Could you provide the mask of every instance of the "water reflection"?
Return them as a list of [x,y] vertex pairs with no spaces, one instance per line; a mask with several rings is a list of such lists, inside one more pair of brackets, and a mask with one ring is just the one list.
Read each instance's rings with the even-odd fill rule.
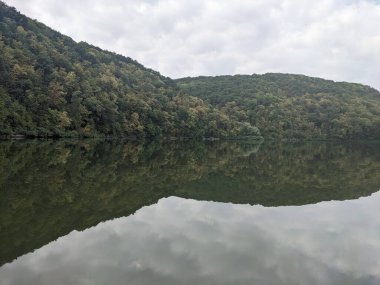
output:
[[4,266],[0,270],[1,284],[192,284],[357,284],[379,284],[380,280],[380,207],[380,191],[369,197],[347,202],[323,202],[315,205],[269,208],[256,206],[189,200],[174,197],[161,199],[157,204],[143,208],[133,215],[104,223],[83,232],[75,232],[13,262]]
[[161,143],[157,142],[145,143],[129,142],[63,141],[50,141],[0,142],[0,266],[41,247],[75,230],[84,230],[111,219],[128,216],[145,206],[153,205],[162,198],[173,196],[198,200],[269,206],[300,205],[316,203],[321,201],[355,199],[372,194],[380,188],[380,159],[379,144],[348,145],[323,143],[317,144],[258,145],[246,142],[183,142]]

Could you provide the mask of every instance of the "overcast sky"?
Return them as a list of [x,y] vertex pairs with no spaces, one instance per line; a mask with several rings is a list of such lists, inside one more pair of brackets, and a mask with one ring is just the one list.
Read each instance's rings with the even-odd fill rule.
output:
[[30,17],[38,20],[78,41],[84,41],[130,57],[149,67],[159,71],[164,75],[175,78],[202,75],[243,74],[274,72],[299,73],[336,80],[366,83],[380,90],[380,0],[203,0],[110,0],[106,1],[96,0],[5,0],[5,2]]

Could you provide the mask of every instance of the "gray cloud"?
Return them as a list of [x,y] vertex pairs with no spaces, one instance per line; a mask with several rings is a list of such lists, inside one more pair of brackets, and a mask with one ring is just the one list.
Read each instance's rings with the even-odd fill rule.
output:
[[275,72],[298,73],[338,80],[364,83],[380,89],[380,35],[378,31],[380,24],[380,1],[372,0],[325,0],[317,1],[295,0],[238,0],[234,1],[220,0],[201,1],[167,0],[122,1],[78,0],[55,1],[45,0],[5,0],[8,4],[14,6],[22,12],[78,40],[82,40],[133,58],[165,75],[176,78],[185,76]]

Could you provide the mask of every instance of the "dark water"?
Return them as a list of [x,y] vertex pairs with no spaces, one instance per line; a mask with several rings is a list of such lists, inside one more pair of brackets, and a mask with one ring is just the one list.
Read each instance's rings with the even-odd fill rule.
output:
[[239,284],[380,284],[380,144],[368,143],[343,144],[329,143],[289,144],[257,144],[246,142],[206,142],[124,143],[97,141],[21,141],[0,143],[0,284]]

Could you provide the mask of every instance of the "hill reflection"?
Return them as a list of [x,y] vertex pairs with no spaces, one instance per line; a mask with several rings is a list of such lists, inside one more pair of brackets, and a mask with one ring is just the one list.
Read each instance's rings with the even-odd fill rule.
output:
[[172,196],[202,200],[243,204],[260,204],[266,206],[304,205],[322,201],[354,199],[376,192],[380,184],[380,156],[377,144],[365,144],[347,145],[327,143],[293,144],[279,145],[271,144],[259,145],[246,142],[152,142],[148,143],[91,141],[27,141],[13,142],[0,142],[0,264],[4,264],[75,230],[82,230],[96,225],[100,222],[129,215],[144,206],[153,204],[162,198]]

